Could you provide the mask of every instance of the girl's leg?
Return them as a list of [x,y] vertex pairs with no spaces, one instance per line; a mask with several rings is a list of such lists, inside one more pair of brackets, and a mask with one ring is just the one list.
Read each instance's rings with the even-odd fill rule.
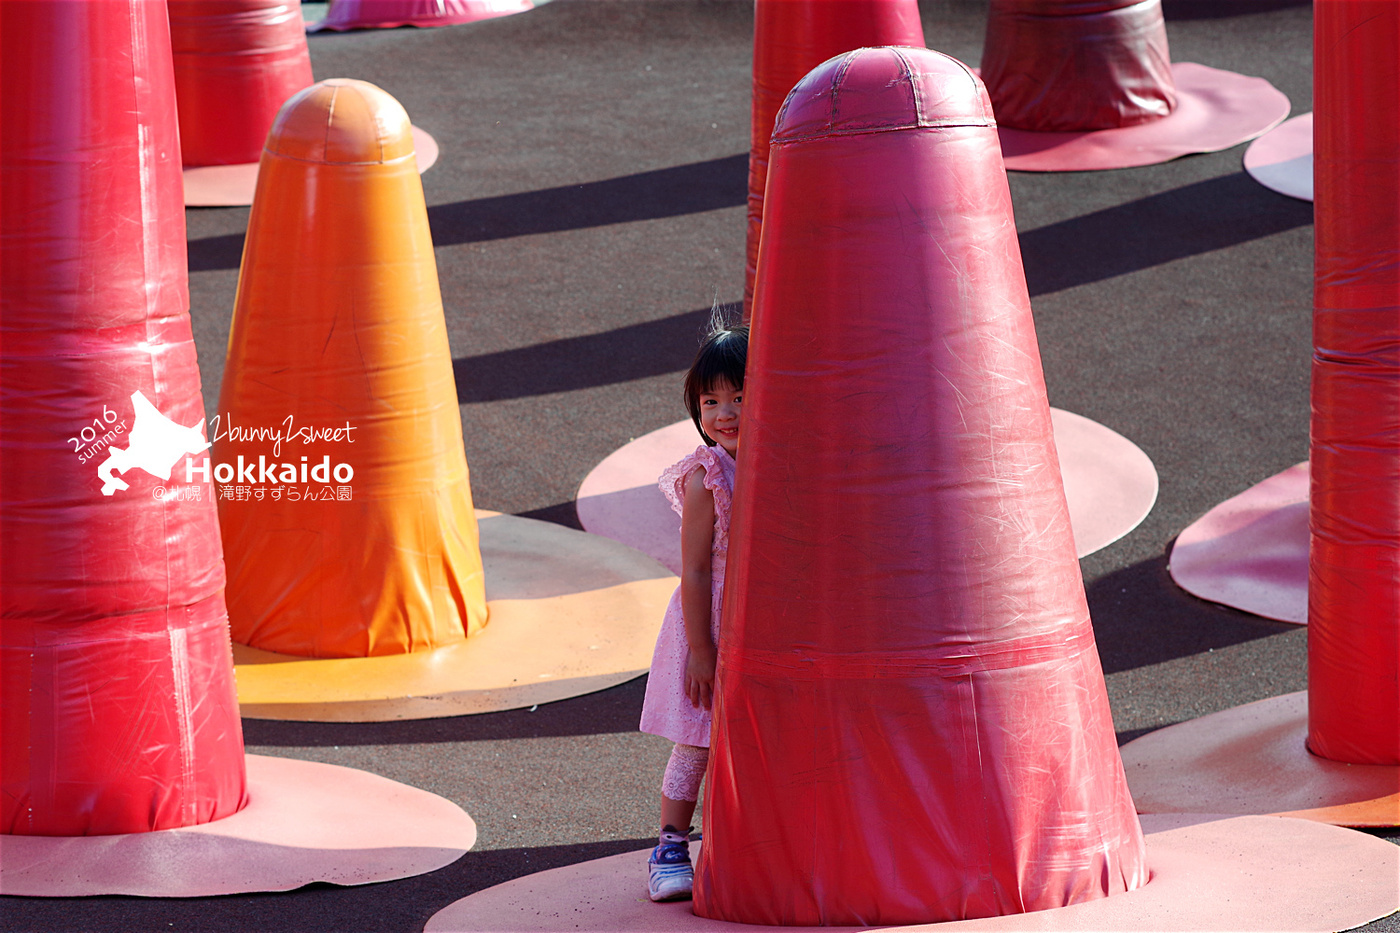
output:
[[661,813],[662,827],[657,845],[649,861],[649,895],[653,901],[674,900],[691,896],[693,872],[688,849],[688,833],[708,760],[708,748],[676,744],[663,777]]
[[667,765],[662,783],[661,822],[663,827],[674,827],[674,830],[684,832],[690,826],[708,761],[709,748],[678,744],[674,748]]
[[670,829],[683,832],[692,825],[692,818],[697,805],[697,800],[674,800],[663,793],[661,800],[660,816],[663,829]]

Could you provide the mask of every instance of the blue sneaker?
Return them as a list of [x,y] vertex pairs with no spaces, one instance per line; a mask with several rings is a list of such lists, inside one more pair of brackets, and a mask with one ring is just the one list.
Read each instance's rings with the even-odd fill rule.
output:
[[668,828],[662,832],[660,844],[653,850],[649,860],[649,875],[648,880],[649,896],[652,901],[659,902],[687,899],[692,896],[693,870],[688,848],[688,836]]

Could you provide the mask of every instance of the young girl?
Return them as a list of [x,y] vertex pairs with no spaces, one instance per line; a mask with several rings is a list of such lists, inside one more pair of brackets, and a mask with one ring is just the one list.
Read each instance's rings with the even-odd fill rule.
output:
[[713,328],[702,344],[683,385],[687,407],[706,444],[663,472],[659,486],[681,516],[682,580],[664,616],[651,667],[640,725],[642,731],[663,736],[676,743],[662,780],[661,834],[649,862],[649,895],[654,902],[690,897],[693,874],[688,848],[690,825],[707,763],[711,723],[710,710],[716,663],[720,615],[748,339],[748,326]]

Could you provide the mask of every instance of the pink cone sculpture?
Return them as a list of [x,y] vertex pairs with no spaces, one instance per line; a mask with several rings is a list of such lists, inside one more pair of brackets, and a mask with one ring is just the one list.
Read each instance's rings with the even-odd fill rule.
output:
[[0,710],[0,833],[49,835],[134,833],[201,823],[232,814],[245,803],[243,748],[234,691],[218,524],[211,485],[185,473],[186,459],[204,460],[204,414],[188,309],[184,218],[169,36],[163,0],[108,0],[101,2],[6,2],[0,5],[0,81],[4,86],[6,130],[0,137],[0,536]]
[[1135,125],[1166,117],[1177,103],[1160,0],[991,0],[981,70],[1000,125],[1034,131],[1083,131]]
[[331,0],[326,17],[312,28],[339,31],[367,28],[390,28],[403,26],[434,27],[472,22],[532,10],[534,0]]
[[961,63],[925,49],[863,49],[821,64],[795,88],[776,121],[760,258],[722,629],[711,763],[694,907],[702,917],[758,924],[879,926],[999,915],[1062,906],[1136,888],[1146,881],[1142,835],[1124,781],[1061,484],[1032,318],[991,107],[979,80]]
[[183,165],[190,166],[225,165],[257,162],[273,119],[286,98],[314,82],[299,3],[288,0],[168,0]]
[[1390,3],[1319,0],[1315,6],[1315,98],[1316,256],[1311,438],[1310,567],[1308,588],[1309,710],[1308,748],[1319,756],[1351,763],[1400,764],[1400,480],[1400,277],[1400,124],[1400,90],[1391,74],[1400,37],[1400,10]]
[[751,147],[749,167],[747,250],[744,302],[746,311],[750,311],[763,213],[763,200],[768,168],[769,144],[778,110],[795,84],[815,66],[838,54],[865,46],[924,46],[924,38],[916,0],[756,0],[751,115]]

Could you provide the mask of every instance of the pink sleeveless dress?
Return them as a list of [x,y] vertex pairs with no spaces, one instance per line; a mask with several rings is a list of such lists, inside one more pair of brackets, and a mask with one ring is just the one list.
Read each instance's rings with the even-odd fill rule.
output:
[[[710,743],[711,711],[692,706],[684,691],[684,675],[688,652],[679,586],[666,610],[652,660],[639,730],[683,744],[708,747]],[[705,470],[704,484],[714,495],[715,521],[711,559],[712,584],[711,633],[718,644],[722,596],[725,574],[735,462],[722,447],[702,447],[665,470],[659,480],[660,488],[678,514],[682,512],[686,478],[698,465]]]

